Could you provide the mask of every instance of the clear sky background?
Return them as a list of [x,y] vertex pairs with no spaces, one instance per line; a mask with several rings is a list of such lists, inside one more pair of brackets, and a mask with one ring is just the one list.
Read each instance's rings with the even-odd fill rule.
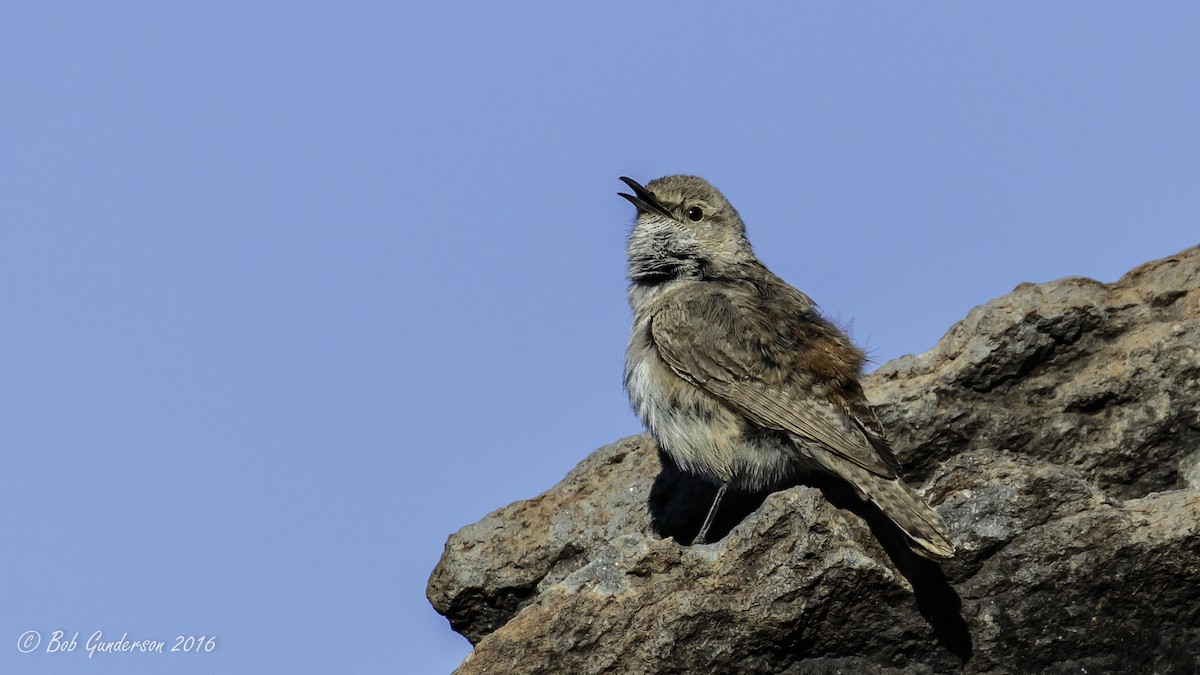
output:
[[[753,9],[728,3],[451,3],[139,2],[5,2],[0,8],[0,606],[0,672],[313,672],[446,673],[470,648],[424,600],[425,583],[449,534],[493,510],[549,488],[594,448],[641,430],[619,385],[628,318],[623,247],[635,213],[616,178],[695,172],[713,181],[741,211],[761,259],[851,329],[877,362],[928,349],[971,308],[1026,282],[1080,274],[1111,282],[1133,266],[1200,243],[1200,6],[1195,3],[783,4]],[[85,639],[99,629],[107,640],[216,636],[216,649],[202,654],[86,654]],[[45,654],[53,630],[81,634],[75,653]],[[17,642],[30,629],[42,634],[41,646],[22,655]]]

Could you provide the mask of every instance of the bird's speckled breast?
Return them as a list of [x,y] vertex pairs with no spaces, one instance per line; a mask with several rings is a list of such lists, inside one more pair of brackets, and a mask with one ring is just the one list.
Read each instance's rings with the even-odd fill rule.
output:
[[651,333],[653,314],[648,312],[636,317],[626,352],[624,383],[632,406],[659,444],[683,470],[704,476],[718,483],[727,483],[738,489],[759,490],[774,486],[784,480],[794,467],[795,451],[775,433],[756,427],[705,391],[680,377],[658,354]]

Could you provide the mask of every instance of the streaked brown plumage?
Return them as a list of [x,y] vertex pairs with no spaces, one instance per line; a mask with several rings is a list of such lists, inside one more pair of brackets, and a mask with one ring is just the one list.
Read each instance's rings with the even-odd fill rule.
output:
[[919,553],[934,558],[948,558],[955,552],[943,520],[898,478],[899,465],[858,381],[865,358],[844,333],[821,316],[812,300],[772,273],[754,256],[739,214],[718,190],[697,176],[667,176],[642,185],[623,177],[635,194],[622,194],[638,208],[638,218],[628,243],[630,300],[635,316],[625,363],[625,386],[634,408],[660,445],[682,469],[710,478],[721,487],[696,540],[702,544],[727,487],[758,491],[778,488],[799,470],[816,468],[846,479],[906,533]]

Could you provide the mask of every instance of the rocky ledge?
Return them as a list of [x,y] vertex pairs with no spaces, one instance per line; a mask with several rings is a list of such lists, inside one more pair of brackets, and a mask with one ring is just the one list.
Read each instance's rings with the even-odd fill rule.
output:
[[953,531],[959,554],[941,565],[912,555],[880,513],[858,502],[844,485],[817,476],[780,493],[728,497],[709,545],[688,547],[714,489],[674,468],[646,435],[628,438],[597,450],[545,494],[500,509],[451,536],[426,590],[433,607],[476,646],[460,673],[1198,672],[1200,664],[1200,246],[1137,268],[1112,285],[1078,277],[1021,287],[970,312],[930,352],[888,362],[864,382],[912,485],[921,486]]

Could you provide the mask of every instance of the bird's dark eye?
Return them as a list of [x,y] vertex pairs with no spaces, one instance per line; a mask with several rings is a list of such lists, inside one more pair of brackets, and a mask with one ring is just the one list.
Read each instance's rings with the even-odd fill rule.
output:
[[686,214],[687,218],[692,221],[700,221],[703,217],[703,212],[701,208],[697,206],[692,206],[687,209]]

